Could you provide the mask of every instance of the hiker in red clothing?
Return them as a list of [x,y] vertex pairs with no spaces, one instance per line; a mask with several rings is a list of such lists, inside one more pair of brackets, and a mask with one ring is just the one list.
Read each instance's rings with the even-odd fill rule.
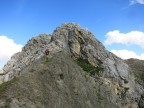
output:
[[49,49],[47,49],[46,48],[45,53],[46,56],[49,55]]
[[44,53],[45,55],[45,61],[47,62],[48,61],[49,49],[46,49]]

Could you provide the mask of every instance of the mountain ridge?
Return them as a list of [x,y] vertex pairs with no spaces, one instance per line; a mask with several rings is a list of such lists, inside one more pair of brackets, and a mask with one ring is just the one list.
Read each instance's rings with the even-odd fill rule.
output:
[[[90,65],[94,67],[100,67],[103,69],[100,73],[100,76],[95,73],[89,76],[88,78],[96,78],[94,79],[100,78],[103,84],[104,83],[109,89],[113,90],[110,92],[112,96],[113,102],[115,102],[119,100],[115,105],[120,107],[124,107],[128,108],[129,102],[130,104],[132,100],[133,105],[137,106],[139,104],[140,96],[143,94],[138,92],[143,90],[143,88],[138,87],[138,91],[135,90],[136,86],[135,77],[131,69],[126,62],[110,52],[103,46],[101,42],[96,39],[95,38],[93,34],[87,30],[80,28],[79,24],[68,23],[64,23],[61,27],[57,27],[51,35],[43,34],[39,35],[38,37],[34,37],[30,40],[28,42],[23,48],[22,50],[23,51],[18,53],[13,56],[12,57],[4,67],[2,71],[7,73],[4,75],[0,76],[0,79],[1,83],[11,80],[14,77],[18,77],[22,75],[25,70],[25,68],[39,60],[44,56],[44,52],[47,47],[50,51],[49,59],[55,57],[54,55],[60,52],[64,52],[68,54],[72,59],[78,61],[76,60],[81,59],[89,63],[84,66],[89,65]],[[123,97],[121,96],[123,92],[125,83],[126,82],[128,88],[128,92],[126,96],[125,95],[126,100],[124,99],[127,104],[124,106],[122,106],[123,101],[120,101]],[[137,98],[137,101],[134,99]],[[137,107],[133,107],[131,108],[135,108]],[[104,93],[104,91],[101,92]],[[144,107],[139,107],[142,108]]]

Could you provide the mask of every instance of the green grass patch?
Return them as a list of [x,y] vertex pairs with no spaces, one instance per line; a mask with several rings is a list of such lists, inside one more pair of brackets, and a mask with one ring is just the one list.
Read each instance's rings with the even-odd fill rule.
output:
[[12,80],[5,82],[0,85],[0,97],[5,97],[5,94],[7,89],[11,84],[15,83],[18,79],[14,77]]
[[92,76],[96,75],[100,76],[100,75],[102,71],[104,69],[98,66],[97,67],[93,66],[89,63],[88,62],[87,60],[79,59],[77,61],[78,64],[81,68]]

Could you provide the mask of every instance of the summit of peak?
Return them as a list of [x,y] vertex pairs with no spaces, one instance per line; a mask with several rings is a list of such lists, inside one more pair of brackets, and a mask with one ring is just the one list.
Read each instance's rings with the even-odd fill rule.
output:
[[60,27],[67,28],[80,28],[80,25],[76,23],[62,23],[62,26]]

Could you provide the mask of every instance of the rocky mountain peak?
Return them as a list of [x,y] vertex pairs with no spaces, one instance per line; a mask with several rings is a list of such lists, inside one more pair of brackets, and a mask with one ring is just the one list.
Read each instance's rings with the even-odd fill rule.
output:
[[[102,82],[110,87],[114,88],[117,99],[119,99],[118,95],[116,94],[121,94],[124,88],[123,84],[127,84],[127,85],[129,92],[128,99],[132,99],[136,97],[137,97],[137,95],[132,96],[135,92],[135,78],[131,69],[126,63],[126,62],[110,52],[103,46],[101,42],[97,40],[93,34],[89,31],[80,27],[80,25],[72,23],[63,23],[61,27],[57,27],[52,34],[41,34],[38,36],[34,37],[28,41],[28,43],[23,47],[21,52],[17,53],[11,57],[11,58],[3,68],[1,71],[0,82],[1,83],[6,82],[14,78],[14,77],[18,77],[25,72],[25,68],[40,60],[44,57],[44,51],[49,48],[50,54],[48,55],[48,59],[55,58],[55,54],[57,58],[60,51],[61,52],[65,52],[63,53],[71,56],[73,60],[78,61],[78,60],[87,61],[85,62],[92,67],[99,68],[102,70],[99,70],[99,75],[93,74],[92,74],[91,78],[95,78],[99,77],[102,81]],[[89,70],[90,72],[94,70]]]
[[70,54],[75,58],[77,59],[81,58],[86,60],[92,65],[96,67],[98,66],[102,66],[104,70],[102,75],[105,75],[109,77],[115,77],[119,79],[120,80],[129,80],[129,74],[128,69],[129,71],[127,64],[122,61],[124,60],[122,60],[113,54],[107,51],[103,45],[102,44],[102,43],[97,40],[92,33],[85,29],[82,29],[79,24],[69,23],[63,23],[61,27],[57,27],[54,31],[52,35],[42,34],[29,40],[27,44],[23,47],[22,52],[20,52],[11,57],[12,58],[8,62],[4,67],[2,71],[4,72],[2,73],[7,73],[11,71],[14,71],[14,73],[19,73],[19,71],[23,70],[26,66],[30,64],[34,61],[40,58],[44,55],[43,52],[47,47],[50,51],[50,56],[54,55],[53,54],[63,50]]

